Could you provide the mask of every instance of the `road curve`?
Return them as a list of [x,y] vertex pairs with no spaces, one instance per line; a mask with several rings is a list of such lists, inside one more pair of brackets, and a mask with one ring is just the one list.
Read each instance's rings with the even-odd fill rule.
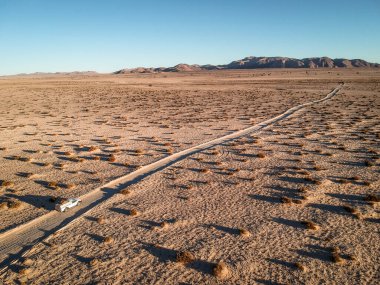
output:
[[344,85],[342,82],[322,99],[306,103],[290,108],[285,112],[271,119],[247,128],[193,147],[187,149],[171,155],[152,163],[124,176],[118,178],[80,197],[83,201],[81,205],[67,212],[63,213],[52,211],[27,223],[0,234],[0,266],[3,270],[14,261],[18,259],[34,245],[56,231],[68,225],[68,224],[89,211],[97,205],[123,189],[142,180],[146,177],[155,173],[193,154],[213,147],[261,130],[266,127],[287,118],[296,112],[308,106],[328,100],[335,96]]

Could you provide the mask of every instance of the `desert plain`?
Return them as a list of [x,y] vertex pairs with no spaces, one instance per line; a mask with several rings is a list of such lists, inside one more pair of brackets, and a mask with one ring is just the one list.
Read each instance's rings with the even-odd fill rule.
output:
[[[378,284],[380,277],[380,207],[379,203],[380,139],[380,68],[337,68],[303,69],[269,69],[129,74],[83,74],[12,76],[0,78],[0,284],[373,284]],[[83,197],[83,206],[62,214],[54,210],[55,201],[63,197]],[[255,130],[199,148],[206,143],[253,126],[260,126]],[[258,125],[287,112],[291,108],[310,102],[315,102],[267,124]],[[151,169],[149,165],[172,157],[172,161]],[[179,156],[175,155],[192,147],[193,152]],[[117,179],[129,174],[130,178],[120,183]],[[318,102],[336,88],[334,95]]]

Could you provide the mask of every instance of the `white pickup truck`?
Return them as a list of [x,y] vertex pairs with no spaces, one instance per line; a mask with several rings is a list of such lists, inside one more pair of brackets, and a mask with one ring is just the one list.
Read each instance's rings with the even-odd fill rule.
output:
[[68,209],[72,208],[78,205],[82,202],[81,199],[77,198],[67,198],[69,199],[64,199],[60,201],[55,205],[55,209],[60,212],[64,212]]

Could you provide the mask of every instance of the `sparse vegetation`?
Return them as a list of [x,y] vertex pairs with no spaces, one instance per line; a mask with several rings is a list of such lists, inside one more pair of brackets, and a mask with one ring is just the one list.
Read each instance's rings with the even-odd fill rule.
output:
[[230,270],[226,263],[224,261],[220,261],[214,266],[213,271],[214,276],[218,279],[222,280],[227,279],[230,273]]
[[320,228],[319,225],[318,225],[315,223],[311,221],[307,221],[308,220],[300,222],[308,229],[313,230],[318,230]]
[[177,253],[176,257],[176,261],[183,264],[187,264],[194,261],[195,259],[194,255],[191,252],[187,251],[181,251]]

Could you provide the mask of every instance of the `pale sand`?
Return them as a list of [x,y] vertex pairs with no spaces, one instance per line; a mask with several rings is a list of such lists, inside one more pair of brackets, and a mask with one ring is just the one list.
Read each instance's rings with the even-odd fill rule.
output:
[[[34,263],[28,266],[34,270],[26,275],[32,283],[86,283],[93,281],[108,283],[176,284],[181,283],[218,283],[212,273],[212,265],[223,258],[232,271],[225,282],[246,284],[271,282],[284,283],[352,282],[375,283],[379,269],[378,204],[372,206],[363,200],[364,195],[377,192],[379,169],[377,159],[379,137],[373,134],[379,133],[379,72],[370,70],[316,71],[316,75],[305,76],[305,71],[270,71],[262,76],[263,71],[222,72],[187,75],[181,74],[82,78],[2,79],[2,97],[9,98],[8,104],[29,101],[21,111],[9,105],[2,106],[2,137],[8,139],[0,144],[8,148],[1,152],[3,158],[18,155],[40,161],[59,161],[67,156],[55,152],[76,151],[70,144],[99,145],[93,140],[97,135],[122,136],[114,139],[122,151],[116,154],[117,160],[139,165],[145,165],[168,154],[159,151],[166,146],[155,145],[151,140],[133,141],[137,137],[155,136],[165,142],[172,139],[181,145],[172,145],[173,153],[226,134],[228,130],[239,130],[273,117],[298,104],[322,98],[340,81],[348,83],[339,95],[330,101],[314,106],[256,134],[257,139],[250,136],[237,140],[231,145],[218,146],[215,153],[209,150],[185,159],[129,187],[133,194],[128,196],[116,195],[93,209],[87,218],[81,218],[48,241],[53,247],[41,243],[28,254]],[[48,211],[35,208],[37,202],[49,204],[37,198],[35,203],[28,195],[48,197],[58,192],[66,196],[84,194],[112,179],[135,169],[118,166],[105,161],[66,162],[65,170],[41,167],[30,162],[1,158],[2,179],[16,184],[3,192],[3,196],[25,201],[22,210],[0,210],[3,231]],[[36,182],[36,178],[18,177],[17,173],[22,171],[44,176],[39,180],[78,184],[73,190],[52,190]],[[27,109],[41,109],[54,96],[56,91],[64,95],[61,103],[57,102],[53,113],[63,120],[58,124],[56,118],[27,113]],[[195,255],[196,261],[185,266],[175,263],[175,252],[187,249]],[[7,283],[24,277],[19,272],[23,266],[15,264],[2,276]],[[345,265],[338,265],[330,261],[332,254],[328,247],[338,246]],[[280,204],[280,196],[299,199],[301,194],[310,197],[301,204]],[[100,101],[113,97],[125,98],[126,106],[114,103],[112,108]],[[300,220],[312,220],[321,227],[318,231],[305,230]],[[359,220],[340,206],[348,204],[357,207],[362,216]],[[135,157],[129,150],[144,148],[147,154]],[[302,178],[309,175],[323,182],[319,186]],[[295,269],[294,262],[301,262],[308,270],[304,273]],[[145,103],[133,102],[130,94],[138,93]],[[240,237],[238,228],[245,228],[251,233],[249,237]],[[107,221],[100,226],[91,217],[103,216]],[[126,114],[133,124],[125,126],[121,117],[121,113]],[[128,209],[139,209],[140,216],[130,218]],[[115,241],[104,245],[100,239],[111,235]],[[78,124],[63,116],[83,117]],[[97,154],[104,154],[109,148],[101,144]],[[100,125],[96,120],[107,115],[110,119]],[[28,149],[48,151],[46,153],[24,153]],[[313,160],[325,170],[312,170]],[[72,143],[60,134],[71,132]],[[90,259],[99,258],[99,264],[89,266]],[[375,165],[369,168],[364,165],[365,160],[373,161]],[[169,128],[161,128],[154,124],[159,119],[159,124],[168,124]],[[180,107],[174,120],[172,106]],[[161,229],[158,223],[168,220],[168,225]],[[90,97],[104,92],[104,99]],[[303,186],[307,187],[306,194],[297,192]],[[348,254],[354,254],[356,261],[348,260]],[[256,156],[260,151],[267,156],[261,159]],[[53,139],[52,146],[40,146]],[[65,101],[73,105],[65,111]],[[39,96],[42,104],[32,103]],[[78,112],[89,105],[89,112]],[[97,170],[94,175],[82,170]],[[46,136],[44,132],[59,134],[55,136]],[[302,137],[304,132],[312,132],[310,136]],[[85,158],[88,152],[78,153]],[[349,180],[356,175],[360,180]],[[362,181],[371,181],[370,187]],[[101,181],[92,182],[94,176]],[[62,144],[58,151],[53,147]],[[71,173],[75,168],[82,172]],[[193,160],[203,156],[203,161]],[[137,108],[130,111],[122,108]]]

